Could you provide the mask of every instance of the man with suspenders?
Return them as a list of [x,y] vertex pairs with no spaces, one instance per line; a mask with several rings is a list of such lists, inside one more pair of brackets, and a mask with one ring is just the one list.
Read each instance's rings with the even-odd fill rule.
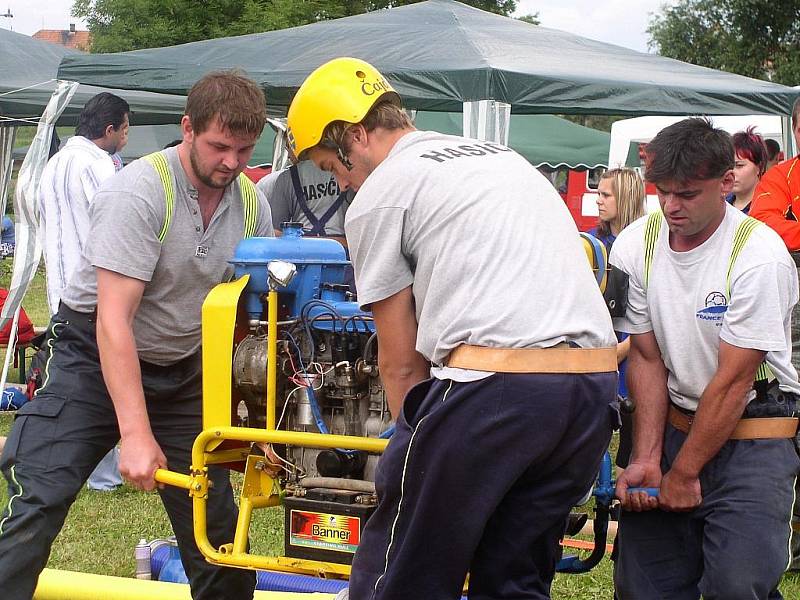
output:
[[355,194],[350,190],[341,190],[333,175],[316,167],[312,161],[299,161],[288,168],[268,175],[257,183],[257,188],[264,193],[270,205],[275,226],[279,229],[284,222],[298,222],[303,225],[304,235],[330,237],[338,240],[346,246],[344,227],[345,214]]
[[[615,584],[618,600],[661,598],[669,600],[779,598],[778,583],[789,559],[790,523],[794,483],[800,464],[795,446],[798,379],[791,362],[790,315],[799,295],[796,269],[781,240],[773,231],[723,201],[733,184],[734,149],[730,136],[703,119],[687,119],[662,130],[647,147],[646,179],[657,187],[661,209],[627,227],[616,240],[609,262],[629,275],[627,316],[615,320],[615,328],[632,334],[628,371],[629,392],[635,403],[632,457],[616,488],[623,505],[618,536],[619,556],[616,565]],[[653,488],[649,492],[630,488]]]
[[[159,467],[188,473],[192,444],[202,425],[200,338],[201,305],[210,289],[233,274],[228,262],[242,237],[274,235],[267,202],[242,173],[267,118],[263,92],[250,80],[234,72],[218,72],[202,78],[190,91],[182,123],[182,144],[136,161],[103,183],[91,206],[89,243],[50,325],[44,381],[34,398],[18,411],[0,462],[9,486],[9,503],[0,519],[0,589],[5,600],[30,599],[51,547],[82,484],[101,457],[120,439],[120,473],[135,487],[150,491],[155,487],[154,474]],[[218,567],[206,562],[194,543],[191,500],[185,491],[170,487],[158,490],[175,532],[194,599],[252,598],[255,580],[253,572]],[[218,545],[232,539],[237,516],[227,471],[211,466],[208,521],[211,543]]]

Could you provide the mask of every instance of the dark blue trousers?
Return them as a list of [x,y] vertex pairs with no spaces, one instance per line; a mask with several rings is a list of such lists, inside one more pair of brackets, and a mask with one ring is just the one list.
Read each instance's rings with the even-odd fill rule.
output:
[[350,600],[454,600],[460,598],[466,575],[470,572],[469,597],[476,600],[547,599],[560,552],[559,543],[570,508],[585,495],[596,477],[601,457],[609,442],[615,415],[610,405],[616,394],[616,373],[580,375],[496,374],[480,381],[465,383],[434,379],[420,383],[408,393],[392,439],[379,464],[375,482],[380,504],[366,525],[353,565],[350,583]]
[[[790,558],[789,545],[795,480],[800,464],[793,439],[733,440],[726,442],[718,454],[700,473],[703,501],[700,507],[689,513],[676,513],[657,510],[640,513],[621,512],[617,541],[619,552],[615,567],[615,588],[619,600],[698,600],[701,596],[707,600],[763,600],[783,597],[777,591],[777,586]],[[667,472],[686,438],[685,434],[667,424],[661,469]]]
[[[119,438],[116,415],[101,373],[93,323],[88,315],[71,312],[63,306],[51,322],[48,341],[50,357],[45,370],[44,383],[35,397],[18,411],[0,461],[0,467],[8,482],[9,502],[0,518],[0,596],[5,600],[31,600],[41,570],[46,566],[52,544],[63,524],[69,509],[92,470]],[[167,459],[169,468],[181,473],[189,473],[192,443],[201,429],[201,386],[200,357],[196,354],[168,367],[141,363],[142,380],[152,431]],[[205,561],[194,542],[191,499],[185,490],[169,487],[159,491],[177,538],[183,563],[190,581],[193,599],[252,598],[256,580],[252,571],[214,566]],[[214,545],[230,542],[234,536],[237,514],[227,470],[211,466],[208,473],[214,484],[209,493],[208,516],[209,537]]]

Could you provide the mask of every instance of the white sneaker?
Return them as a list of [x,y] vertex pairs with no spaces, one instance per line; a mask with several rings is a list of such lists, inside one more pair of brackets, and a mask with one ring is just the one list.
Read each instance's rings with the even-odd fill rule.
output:
[[334,600],[349,600],[349,588],[345,588],[341,590],[340,590],[335,597]]

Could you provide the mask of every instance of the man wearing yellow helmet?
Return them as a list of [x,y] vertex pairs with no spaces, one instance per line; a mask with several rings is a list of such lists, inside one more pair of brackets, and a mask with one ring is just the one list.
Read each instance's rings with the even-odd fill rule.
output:
[[359,190],[346,218],[345,229],[356,272],[360,305],[372,309],[378,333],[380,371],[397,429],[379,465],[375,485],[381,502],[367,524],[353,564],[349,593],[352,600],[457,599],[469,570],[471,598],[547,598],[568,510],[589,490],[610,437],[616,385],[615,341],[611,322],[568,211],[551,184],[520,156],[503,145],[415,130],[390,83],[375,68],[361,60],[342,57],[320,67],[301,86],[288,113],[288,138],[295,155],[335,174],[341,188]]

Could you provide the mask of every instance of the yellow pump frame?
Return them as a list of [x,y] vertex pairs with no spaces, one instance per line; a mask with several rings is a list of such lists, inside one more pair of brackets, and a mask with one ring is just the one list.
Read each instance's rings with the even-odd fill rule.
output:
[[[317,448],[350,448],[376,454],[382,453],[389,441],[382,439],[278,430],[276,424],[278,293],[272,289],[267,296],[268,359],[267,366],[266,429],[232,426],[233,373],[233,347],[239,301],[250,276],[246,275],[236,281],[216,286],[207,297],[202,307],[203,383],[203,430],[195,440],[192,451],[191,473],[187,475],[161,469],[154,474],[157,482],[188,490],[192,499],[194,534],[198,548],[209,562],[219,565],[307,574],[324,577],[349,577],[350,565],[283,557],[271,557],[251,554],[246,551],[253,510],[279,505],[282,501],[282,491],[277,480],[267,472],[264,457],[251,454],[248,446],[253,443],[277,444]],[[224,463],[243,466],[244,480],[239,499],[239,513],[234,540],[216,549],[209,540],[207,527],[208,465]]]

